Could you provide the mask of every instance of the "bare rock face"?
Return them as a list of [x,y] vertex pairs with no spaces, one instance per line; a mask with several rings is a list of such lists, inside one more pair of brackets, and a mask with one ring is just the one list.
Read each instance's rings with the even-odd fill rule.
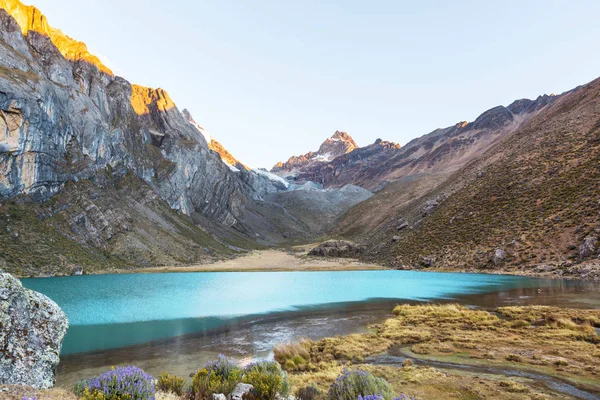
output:
[[58,305],[44,295],[30,290],[23,287],[19,280],[8,274],[0,274],[0,384],[19,384],[31,386],[38,388],[51,388],[54,384],[56,371],[63,339],[66,333],[69,323],[65,314]]
[[329,240],[312,249],[309,253],[309,255],[325,257],[344,257],[348,258],[357,257],[364,251],[363,247],[351,242],[343,240]]

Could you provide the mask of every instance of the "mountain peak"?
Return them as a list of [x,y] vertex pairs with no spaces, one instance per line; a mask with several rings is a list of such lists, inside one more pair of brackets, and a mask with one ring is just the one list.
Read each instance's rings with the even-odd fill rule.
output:
[[109,75],[113,75],[112,71],[106,66],[101,61],[98,57],[90,53],[85,43],[73,39],[65,34],[60,30],[49,25],[46,17],[42,14],[40,10],[33,6],[29,6],[25,5],[18,0],[0,0],[0,8],[5,9],[8,14],[13,17],[21,29],[22,34],[25,36],[31,31],[47,36],[66,59],[73,61],[77,61],[82,60],[96,66],[101,71]]
[[272,168],[271,172],[286,173],[294,172],[299,168],[303,168],[312,165],[331,161],[336,158],[352,151],[359,147],[352,137],[347,133],[342,131],[336,130],[334,134],[328,138],[320,145],[319,150],[315,152],[311,151],[303,155],[290,157],[286,162],[279,162]]

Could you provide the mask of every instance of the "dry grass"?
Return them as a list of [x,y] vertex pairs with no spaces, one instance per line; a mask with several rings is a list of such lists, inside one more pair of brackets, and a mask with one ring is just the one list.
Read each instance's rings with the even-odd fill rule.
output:
[[[528,370],[560,378],[585,388],[600,392],[600,338],[589,324],[598,317],[599,310],[575,310],[541,306],[525,307],[501,307],[494,313],[451,304],[447,305],[401,305],[394,309],[395,317],[372,327],[375,332],[323,339],[312,343],[304,342],[303,348],[310,344],[306,372],[292,374],[293,382],[300,386],[315,384],[321,391],[325,391],[343,367],[361,361],[367,356],[383,352],[396,345],[415,357],[465,364],[505,367]],[[483,398],[544,398],[542,392],[547,389],[538,387],[534,383],[502,378],[501,383],[498,376],[479,380],[460,374],[445,374],[430,368],[404,367],[375,369],[401,392],[420,395],[424,398]],[[291,355],[296,347],[282,347]]]
[[[77,397],[71,392],[61,388],[55,388],[47,390],[42,390],[20,385],[4,385],[0,387],[0,399],[7,400],[21,400],[25,397],[34,397],[38,400],[77,400]],[[6,392],[2,390],[6,388]]]

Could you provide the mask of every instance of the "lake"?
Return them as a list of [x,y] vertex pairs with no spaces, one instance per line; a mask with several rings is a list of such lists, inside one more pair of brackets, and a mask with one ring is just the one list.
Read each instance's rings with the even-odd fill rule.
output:
[[136,364],[156,374],[166,369],[186,375],[207,359],[221,352],[241,358],[268,357],[274,344],[300,337],[316,338],[364,331],[367,324],[386,319],[396,303],[410,301],[454,301],[491,307],[503,304],[556,302],[562,293],[597,293],[597,284],[581,282],[498,275],[445,273],[385,270],[376,271],[296,272],[225,272],[203,273],[125,274],[22,279],[24,286],[45,294],[58,303],[68,316],[70,325],[62,350],[58,381],[71,382],[77,374],[88,376],[111,365]]

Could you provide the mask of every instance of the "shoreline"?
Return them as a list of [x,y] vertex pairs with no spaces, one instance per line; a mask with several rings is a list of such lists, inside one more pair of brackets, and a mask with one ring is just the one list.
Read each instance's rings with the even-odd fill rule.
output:
[[[593,263],[576,264],[568,267],[546,266],[513,267],[507,266],[496,269],[461,268],[457,269],[443,267],[415,268],[395,268],[371,262],[364,262],[355,258],[331,258],[312,256],[308,256],[308,251],[312,245],[296,246],[290,250],[277,249],[253,250],[234,258],[204,264],[176,265],[145,267],[126,269],[107,269],[88,271],[84,271],[84,275],[133,274],[167,273],[216,272],[298,272],[351,271],[398,270],[426,272],[461,273],[500,275],[565,280],[600,281],[600,265]],[[57,274],[53,275],[23,276],[13,275],[21,279],[72,276],[72,274]]]

